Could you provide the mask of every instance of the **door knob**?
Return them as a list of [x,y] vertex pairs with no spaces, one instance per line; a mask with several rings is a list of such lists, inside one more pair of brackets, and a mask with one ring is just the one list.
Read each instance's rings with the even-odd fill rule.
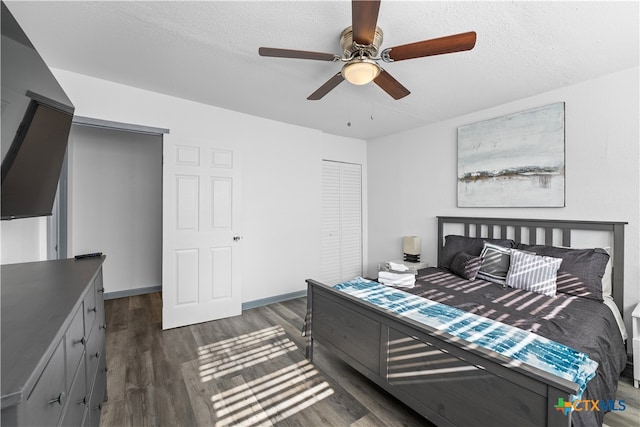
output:
[[236,242],[242,239],[242,236],[238,235],[234,235],[236,236],[233,236],[233,241],[237,241]]

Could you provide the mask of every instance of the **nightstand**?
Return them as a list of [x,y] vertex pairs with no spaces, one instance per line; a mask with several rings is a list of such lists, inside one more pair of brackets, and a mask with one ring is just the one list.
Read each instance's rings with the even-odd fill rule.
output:
[[409,268],[411,272],[417,273],[418,270],[423,269],[428,267],[428,264],[425,262],[412,262],[404,261],[402,259],[398,260],[395,260],[389,261],[398,264],[402,264]]
[[640,382],[640,302],[635,308],[632,313],[632,323],[633,345],[633,367],[634,387],[638,389]]

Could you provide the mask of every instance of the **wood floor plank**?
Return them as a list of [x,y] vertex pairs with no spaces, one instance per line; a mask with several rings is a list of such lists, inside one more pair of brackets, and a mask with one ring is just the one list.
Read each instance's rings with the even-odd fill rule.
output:
[[108,320],[108,324],[111,331],[120,331],[128,328],[129,324],[129,302],[128,298],[118,298],[105,301],[105,315]]
[[278,312],[283,318],[289,321],[296,320],[300,319],[301,316],[296,311],[292,310],[295,306],[291,304],[286,304],[289,302],[287,301],[280,302],[282,303],[272,305]]
[[110,391],[109,396],[115,396],[121,399],[126,391],[126,369],[124,369],[128,364],[128,355],[134,353],[125,350],[129,344],[129,331],[125,330],[111,331],[106,334],[105,343],[105,348],[115,350],[106,352],[106,366],[110,368],[107,371],[107,383]]
[[292,322],[286,321],[282,318],[278,311],[273,309],[271,306],[260,307],[263,317],[268,320],[273,324],[281,325],[289,336],[301,350],[304,350],[306,345],[306,338],[301,335],[302,319],[296,319]]
[[149,294],[144,294],[140,295],[137,295],[129,297],[129,309],[132,310],[143,308],[148,308],[148,304],[145,302],[147,302],[149,298]]
[[165,337],[165,341],[168,342],[174,355],[180,363],[182,363],[193,360],[198,359],[198,347],[191,327],[181,327],[163,331],[162,333]]
[[152,336],[150,333],[151,329],[150,318],[150,311],[146,308],[135,308],[129,310],[129,316],[130,320],[127,329],[129,333],[129,348],[125,351],[142,352],[146,352],[151,350],[151,344]]
[[616,395],[616,399],[620,400],[624,400],[626,407],[624,411],[613,411],[606,414],[604,418],[604,425],[611,427],[636,427],[640,426],[640,390],[633,387],[631,379],[625,378],[621,378],[618,385],[618,389]]
[[367,414],[350,425],[350,427],[377,427],[385,425],[382,421],[374,415],[370,413]]
[[101,425],[106,426],[123,426],[128,424],[126,420],[125,403],[121,400],[116,401],[115,399],[111,398],[109,400],[109,404],[105,404],[101,413]]
[[215,387],[215,383],[211,381],[202,381],[200,375],[199,360],[192,360],[181,365],[186,392],[189,398],[194,416],[194,425],[201,426],[214,426],[217,419],[211,398],[218,393],[218,389]]
[[[125,391],[127,392],[133,389],[139,390],[144,389],[148,389],[151,385],[153,381],[153,369],[151,353],[148,351],[140,353],[133,353],[129,355],[126,360],[125,371]],[[107,349],[107,354],[116,349]],[[114,395],[117,396],[118,390],[114,390]],[[112,396],[110,392],[108,396]]]
[[273,425],[269,415],[265,411],[260,401],[255,397],[250,386],[246,383],[241,375],[235,375],[219,380],[218,385],[220,392],[212,397],[217,417],[216,427],[255,426],[253,425],[268,426]]
[[[161,293],[151,294],[106,301],[107,333],[106,337],[108,396],[101,418],[102,426],[211,426],[220,427],[241,425],[310,426],[350,426],[354,427],[385,426],[432,426],[429,422],[319,345],[315,347],[313,365],[303,357],[307,338],[300,336],[306,310],[306,298],[300,298],[244,311],[242,316],[162,331],[161,326]],[[629,380],[621,379],[617,399],[625,399],[627,410],[608,413],[605,417],[605,424],[611,427],[637,427],[640,416],[640,390],[634,389]]]
[[[135,388],[127,390],[123,400],[124,405],[126,426],[154,426],[158,425],[156,406],[150,388]],[[107,405],[112,404],[108,400]],[[102,426],[102,417],[101,424]]]
[[149,332],[151,336],[150,345],[150,355],[152,359],[151,364],[153,371],[153,384],[157,387],[166,385],[182,381],[181,363],[175,354],[173,344],[167,338],[167,334],[164,334],[162,330],[154,329]]
[[174,405],[176,398],[180,398],[180,396],[171,396],[167,386],[154,386],[149,389],[153,396],[153,403],[155,410],[155,420],[158,424],[154,425],[169,425],[174,426],[183,425],[183,421],[179,420],[176,413],[176,405]]
[[206,346],[209,343],[233,338],[233,335],[226,326],[228,323],[228,319],[222,319],[218,321],[202,323],[189,326],[192,331],[195,341],[198,346],[198,350],[202,347]]
[[151,320],[150,318],[152,324],[157,324],[162,325],[162,292],[155,292],[147,295],[149,296],[149,301],[151,305]]
[[295,317],[292,317],[291,320],[298,321],[304,318],[306,314],[307,310],[307,305],[306,298],[295,298],[297,299],[288,300],[278,304],[269,305],[275,309],[279,309],[280,306],[285,308],[295,315]]
[[154,393],[154,400],[157,410],[157,419],[161,425],[180,426],[195,426],[196,420],[185,384],[182,380],[159,386],[154,386],[152,389]]

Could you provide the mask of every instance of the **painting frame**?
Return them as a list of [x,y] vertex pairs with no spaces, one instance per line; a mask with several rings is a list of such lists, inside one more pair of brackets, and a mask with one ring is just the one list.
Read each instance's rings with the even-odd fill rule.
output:
[[457,127],[458,129],[457,207],[566,207],[565,170],[565,102],[558,102],[547,105]]

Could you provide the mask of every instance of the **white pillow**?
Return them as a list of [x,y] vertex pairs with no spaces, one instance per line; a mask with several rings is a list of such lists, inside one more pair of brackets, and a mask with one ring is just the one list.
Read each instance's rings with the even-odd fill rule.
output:
[[556,296],[556,286],[557,272],[562,262],[562,258],[557,258],[546,256],[541,256],[518,250],[512,248],[511,253],[510,266],[507,274],[506,281],[507,286],[528,291],[535,292],[551,297]]
[[[612,298],[612,269],[611,256],[607,262],[602,280],[602,289],[603,299],[606,299],[606,297]],[[606,247],[605,249],[610,255],[610,248]]]
[[619,310],[617,306],[611,296],[603,296],[603,304],[607,305],[607,307],[611,310],[613,314],[621,334],[623,340],[627,340],[628,336],[624,322]]

